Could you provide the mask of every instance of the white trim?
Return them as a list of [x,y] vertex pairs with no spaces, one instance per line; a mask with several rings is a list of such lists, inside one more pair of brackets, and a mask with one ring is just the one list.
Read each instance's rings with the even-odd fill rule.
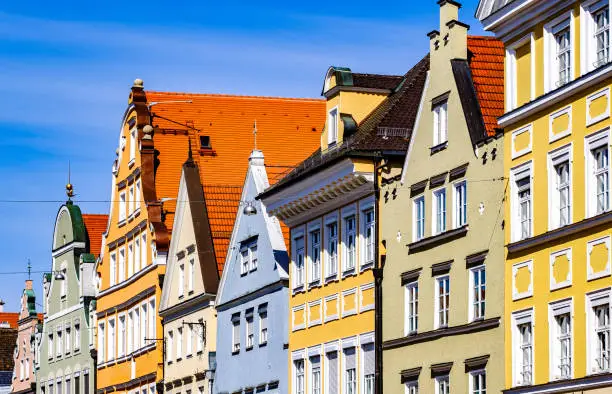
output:
[[306,353],[306,349],[301,349],[293,351],[292,350],[291,357],[292,361],[303,360],[305,357]]
[[477,266],[467,269],[469,277],[468,278],[468,316],[467,321],[472,322],[484,319],[486,315],[486,305],[487,307],[486,298],[486,292],[485,295],[485,299],[483,300],[485,305],[485,311],[484,315],[477,318],[474,317],[474,301],[475,303],[474,294],[474,289],[475,285],[474,280],[474,275],[476,271],[485,270],[485,290],[486,288],[486,282],[487,272],[485,263]]
[[[572,133],[572,106],[571,104],[566,107],[555,112],[549,115],[549,143],[556,141],[565,137]],[[567,129],[557,134],[553,134],[553,126],[554,120],[566,114],[568,115],[568,125]]]
[[374,282],[372,282],[360,286],[359,291],[359,303],[358,308],[360,313],[367,311],[372,310],[375,308],[375,301],[372,302],[372,304],[364,305],[364,301],[363,292],[374,288]]
[[375,339],[375,334],[372,330],[372,332],[365,333],[360,335],[359,337],[359,341],[360,345],[365,345],[369,344],[374,343]]
[[424,86],[422,92],[417,113],[414,124],[413,131],[409,144],[402,169],[400,184],[403,185],[405,181],[408,170],[408,165],[411,155],[413,147],[415,143],[417,133],[419,128],[421,116],[426,95],[428,91],[430,76],[430,71],[427,71],[427,74]]
[[[434,296],[434,328],[437,329],[450,326],[451,313],[450,308],[450,292],[452,283],[451,282],[451,277],[449,273],[440,275],[433,278],[435,287]],[[439,308],[440,288],[439,281],[445,278],[449,278],[448,279],[449,304],[445,306],[448,308],[448,315],[447,320],[445,324],[441,324],[439,317],[440,307]]]
[[[323,319],[325,323],[335,320],[339,319],[340,310],[339,301],[339,295],[336,293],[326,296],[323,300],[323,312],[324,314]],[[333,302],[335,299],[336,305],[336,309],[337,313],[334,315],[329,315],[328,317],[327,310],[327,303],[329,302]]]
[[595,366],[594,358],[596,351],[596,341],[594,340],[595,322],[595,317],[593,309],[598,306],[608,304],[609,309],[611,305],[611,287],[608,287],[585,294],[586,322],[586,368],[586,374],[589,375],[600,373],[600,372]]
[[[544,25],[543,33],[544,49],[544,92],[547,93],[556,89],[558,80],[558,67],[554,67],[556,64],[556,48],[555,33],[566,28],[566,23],[569,28],[570,36],[570,55],[569,80],[563,84],[571,83],[575,78],[576,73],[575,66],[576,39],[575,26],[573,15],[573,10],[569,10]],[[561,29],[558,28],[563,25]]]
[[[612,167],[610,163],[611,153],[609,144],[610,138],[610,127],[603,128],[604,129],[586,136],[584,146],[584,150],[585,163],[584,167],[585,173],[585,183],[586,187],[584,188],[585,196],[585,209],[586,217],[591,217],[597,215],[597,210],[596,181],[593,176],[594,159],[591,152],[596,149],[607,146],[608,158],[608,189],[609,193],[612,192],[611,188],[612,182],[611,178],[612,172]],[[610,195],[608,195],[608,207],[612,206]]]
[[[532,151],[533,135],[533,126],[531,123],[527,125],[516,130],[512,131],[511,138],[511,157],[513,160],[531,152]],[[516,150],[515,143],[515,139],[520,135],[525,133],[529,133],[529,143],[527,147],[519,151]]]
[[[446,184],[435,189],[431,189],[431,199],[432,203],[431,212],[431,235],[434,236],[443,233],[449,229],[448,223],[449,225],[448,215],[449,211],[448,206],[448,194],[446,190]],[[440,194],[444,194],[444,228],[438,228],[437,216],[438,200],[437,202],[438,195],[442,195]]]
[[[550,381],[554,381],[562,379],[574,378],[575,361],[574,340],[575,336],[574,323],[574,318],[573,299],[571,298],[560,300],[549,303],[548,328],[549,326],[549,377]],[[557,332],[556,334],[557,324],[555,320],[556,316],[568,313],[570,317],[570,332],[571,336],[570,341],[570,354],[571,360],[570,373],[570,377],[562,377],[559,375],[555,375],[554,372],[556,366],[558,354],[556,354],[556,348]]]
[[[597,279],[611,275],[611,240],[609,235],[597,239],[588,241],[586,250],[587,256],[586,255],[587,269],[587,280],[592,280]],[[596,273],[592,272],[591,261],[591,254],[594,247],[603,243],[607,249],[607,254],[608,260],[605,268],[602,272]]]
[[531,32],[506,47],[506,88],[507,90],[505,104],[506,111],[510,111],[518,106],[518,82],[517,67],[516,50],[530,42],[530,100],[535,99],[536,94],[535,90],[536,82],[535,78],[536,64],[536,54],[534,33]]
[[[533,260],[529,260],[512,265],[512,300],[515,301],[525,298],[533,296]],[[520,269],[524,268],[526,267],[529,272],[530,276],[530,281],[528,289],[525,292],[519,293],[516,288],[516,275]]]
[[341,346],[343,350],[347,348],[354,348],[358,346],[358,336],[352,336],[350,337],[342,338],[341,341]]
[[[586,104],[585,108],[586,112],[586,125],[587,127],[599,122],[610,117],[610,91],[609,87],[608,87],[586,97]],[[591,119],[590,108],[590,103],[602,97],[606,97],[606,107],[605,112]]]
[[[341,296],[342,294],[342,299],[341,304],[342,308],[341,315],[343,318],[349,316],[354,315],[358,313],[357,287],[354,288],[342,291]],[[354,301],[354,308],[352,309],[346,309],[345,302],[345,298],[352,296]]]
[[83,242],[73,241],[69,243],[52,252],[52,258],[55,258],[73,249],[80,248],[84,249],[87,245]]
[[580,24],[580,57],[581,75],[583,75],[594,70],[595,69],[596,51],[596,43],[594,38],[595,26],[595,22],[592,14],[599,11],[603,8],[610,5],[610,0],[591,0],[589,1],[585,1],[580,4],[579,18]]
[[307,347],[306,353],[308,357],[321,356],[322,356],[323,345],[321,344],[317,344],[319,345],[312,346],[308,348]]
[[534,202],[533,173],[534,163],[533,159],[528,161],[510,169],[510,208],[511,218],[510,223],[511,243],[522,239],[522,230],[520,212],[520,204],[516,182],[521,179],[528,177],[530,181],[530,234],[528,238],[532,237],[534,233]]
[[[340,129],[339,131],[340,114],[338,104],[327,111],[327,121],[326,123],[328,127],[326,128],[327,136],[327,145],[330,145],[334,143],[338,143],[339,139]],[[331,124],[332,112],[335,112],[335,138],[331,138],[330,129],[329,125]]]
[[[560,250],[550,253],[549,263],[550,287],[550,291],[555,290],[571,286],[572,282],[572,268],[573,264],[572,255],[572,247]],[[553,276],[554,263],[557,257],[566,255],[569,263],[569,267],[568,275],[565,281],[557,283],[555,281],[554,274]]]
[[548,180],[548,227],[549,231],[561,227],[559,215],[560,205],[559,197],[556,191],[557,174],[554,167],[566,161],[568,165],[568,176],[569,184],[568,197],[569,201],[568,223],[566,225],[573,223],[573,210],[574,206],[573,183],[573,144],[570,143],[547,153],[548,155],[547,166]]
[[536,355],[535,346],[536,346],[535,339],[535,311],[533,307],[524,310],[512,312],[511,319],[512,346],[511,350],[512,362],[512,386],[519,385],[523,385],[518,378],[518,356],[519,338],[518,325],[530,323],[531,325],[531,349],[532,347],[531,356],[532,365],[531,372],[531,383],[527,384],[533,384],[536,380],[535,353]]
[[[304,329],[306,326],[306,311],[305,304],[300,304],[302,305],[294,306],[292,309],[292,331],[296,331]],[[301,311],[303,318],[304,323],[296,325],[295,322],[296,313],[298,313]]]
[[55,314],[46,316],[44,320],[46,324],[47,323],[51,322],[51,321],[65,316],[75,311],[79,310],[84,307],[83,306],[82,304],[77,304],[68,308],[56,313]]
[[339,345],[340,341],[338,340],[334,340],[329,342],[324,343],[324,353],[335,352],[337,352],[338,351],[340,347]]
[[[109,294],[127,286],[146,274],[150,271],[154,270],[158,266],[157,261],[153,260],[151,265],[146,266],[146,268],[140,270],[139,272],[135,274],[129,279],[115,285],[104,290],[99,292],[98,298]],[[149,245],[146,246],[149,247]]]
[[[307,313],[307,326],[310,327],[320,325],[322,324],[323,317],[322,315],[323,311],[322,304],[322,299],[318,299],[307,303],[308,308]],[[318,308],[319,310],[319,319],[315,320],[311,320],[311,312],[312,308]]]

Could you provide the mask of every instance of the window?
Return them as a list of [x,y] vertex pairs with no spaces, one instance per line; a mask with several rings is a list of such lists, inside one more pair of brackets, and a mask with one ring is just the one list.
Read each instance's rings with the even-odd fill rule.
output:
[[328,118],[328,145],[336,144],[338,137],[338,111],[337,107],[329,111]]
[[551,187],[550,194],[550,228],[553,229],[561,227],[571,223],[571,183],[570,160],[570,152],[568,148],[564,148],[550,156],[550,163],[552,171]]
[[188,291],[192,293],[194,289],[194,285],[195,265],[195,259],[190,257],[189,264],[188,287]]
[[66,334],[65,341],[65,350],[66,354],[69,354],[71,352],[72,340],[71,333],[71,329],[70,327],[66,327],[65,336]]
[[70,394],[71,392],[71,380],[72,379],[68,378],[65,380],[66,388],[66,394]]
[[344,243],[343,241],[344,249],[344,271],[349,271],[355,269],[355,265],[356,251],[355,253],[356,240],[355,215],[351,215],[344,218]]
[[113,318],[108,320],[108,359],[112,361],[115,357],[116,332],[115,327],[115,319]]
[[241,249],[241,275],[244,275],[248,273],[249,265],[249,254],[248,249],[245,247]]
[[470,383],[471,389],[470,394],[486,394],[486,371],[482,370],[477,371],[471,372],[470,377],[471,382]]
[[141,206],[141,182],[139,178],[135,183],[135,193],[134,197],[135,211],[139,211]]
[[183,331],[182,327],[178,327],[180,328],[177,328],[176,343],[176,358],[178,362],[182,358],[183,348],[182,350],[183,344]]
[[133,313],[131,310],[128,314],[127,336],[126,345],[126,350],[127,354],[131,354],[134,349],[133,344]]
[[554,328],[556,332],[553,338],[554,342],[554,351],[555,363],[553,371],[555,378],[564,379],[571,378],[572,364],[572,352],[571,348],[572,332],[570,312],[558,314],[554,317],[555,324]]
[[252,241],[254,242],[244,243],[241,247],[241,274],[244,275],[248,273],[249,271],[253,271],[257,269],[258,262],[257,251],[257,245],[256,241]]
[[[125,253],[125,249],[122,247],[119,251],[118,277],[118,282],[120,283],[124,281],[125,279],[125,272],[126,274],[125,267],[125,262],[126,258]],[[133,247],[131,243],[128,246],[128,265],[131,266],[131,263],[132,259],[131,259]]]
[[310,358],[311,375],[310,382],[310,394],[321,394],[321,369],[320,356],[314,356]]
[[22,381],[24,380],[25,370],[24,364],[24,360],[20,360],[19,375],[19,380]]
[[75,394],[80,394],[80,378],[78,375],[74,377],[74,380]]
[[232,317],[232,353],[236,353],[240,351],[240,314],[238,313],[239,314],[234,314]]
[[174,340],[174,334],[172,330],[171,329],[168,333],[167,344],[167,356],[168,362],[171,362],[173,358]]
[[105,352],[105,326],[104,322],[103,321],[98,323],[98,345],[97,347],[98,351],[98,363],[100,364],[106,361]]
[[250,270],[253,271],[257,269],[258,264],[257,243],[252,243],[249,248],[250,258]]
[[529,385],[533,384],[534,359],[533,356],[533,312],[531,309],[526,311],[516,312],[513,315],[514,326],[513,331],[514,362],[515,364],[513,368],[516,385]]
[[117,268],[116,253],[111,253],[110,258],[109,270],[110,272],[109,282],[109,286],[113,286],[116,284],[116,280],[117,274],[116,275]]
[[304,364],[304,360],[294,360],[295,384],[295,394],[305,394],[305,387]]
[[450,392],[449,375],[444,375],[446,376],[436,377],[435,381],[435,390],[436,394],[449,394]]
[[198,327],[197,333],[196,350],[199,353],[203,351],[204,345],[205,326],[202,318],[197,321],[199,322]]
[[246,323],[246,349],[252,349],[254,344],[254,325],[252,313],[252,309],[250,313],[247,310]]
[[513,228],[512,228],[513,242],[531,237],[532,233],[532,215],[533,209],[532,204],[531,181],[531,167],[529,162],[529,165],[513,170],[512,176],[513,180],[513,199],[512,204],[513,216]]
[[559,28],[559,30],[554,33],[555,46],[556,52],[556,63],[558,74],[558,80],[556,84],[558,86],[562,86],[571,80],[571,43],[570,28],[569,24],[564,24],[564,27]]
[[262,345],[267,343],[268,339],[268,325],[267,308],[264,308],[260,307],[259,312],[259,344]]
[[436,278],[436,301],[435,305],[436,313],[436,321],[435,328],[447,327],[448,325],[449,312],[450,292],[450,277],[447,275]]
[[406,394],[418,394],[418,381],[409,381],[411,382],[407,382],[405,386],[406,390],[405,389]]
[[90,382],[89,378],[89,374],[90,373],[86,372],[84,374],[84,388],[83,392],[86,393],[90,393],[89,388]]
[[141,264],[141,258],[140,241],[137,235],[134,239],[134,252],[133,256],[134,266],[134,270],[136,271],[140,270]]
[[27,357],[25,360],[25,374],[24,379],[29,380],[30,378],[30,361]]
[[148,264],[147,259],[147,237],[145,232],[141,236],[141,258],[140,263],[142,268],[143,268]]
[[375,394],[375,359],[374,344],[366,344],[362,346],[363,364],[363,394]]
[[309,259],[310,264],[309,269],[310,283],[316,284],[320,281],[321,271],[321,266],[320,259],[321,253],[320,240],[321,242],[320,234],[321,234],[319,229],[310,232],[309,237],[310,248]]
[[607,6],[595,12],[593,17],[595,24],[594,40],[596,45],[596,60],[595,67],[601,66],[609,61],[609,48],[610,44],[609,23],[609,10]]
[[471,284],[470,298],[471,320],[477,320],[484,319],[485,313],[486,283],[486,275],[485,266],[481,266],[470,269],[470,286]]
[[325,394],[338,394],[339,389],[338,378],[338,351],[327,352],[326,359],[326,376],[325,380],[327,389]]
[[326,277],[333,277],[337,275],[337,261],[338,239],[338,226],[336,221],[326,224]]
[[188,324],[188,330],[186,338],[186,346],[185,353],[186,357],[187,357],[191,356],[193,347],[193,340],[195,333],[194,334],[194,329],[192,324]]
[[63,394],[62,389],[62,381],[60,380],[59,379],[56,383],[57,390],[57,394]]
[[423,196],[422,196],[414,200],[414,216],[415,220],[414,227],[414,242],[424,238],[425,232],[425,201]]
[[300,288],[304,283],[304,236],[300,236],[294,239],[294,278],[293,282],[294,284],[294,288]]
[[157,337],[156,330],[156,319],[155,298],[152,298],[149,302],[149,307],[151,312],[151,316],[149,320],[149,327],[148,332],[149,338],[155,338]]
[[132,129],[130,133],[130,161],[134,160],[135,158],[137,140],[136,135],[137,131],[136,129]]
[[368,208],[362,212],[362,237],[363,243],[362,252],[362,267],[366,266],[370,266],[374,264],[375,256],[375,214],[373,208]]
[[406,329],[405,333],[408,334],[417,332],[418,328],[418,281],[416,280],[405,285],[406,303]]
[[56,356],[60,358],[63,352],[63,335],[60,327],[58,330],[56,334],[57,335],[56,348]]
[[594,166],[593,171],[593,175],[595,179],[596,190],[596,213],[598,214],[607,211],[609,208],[609,166],[608,147],[600,147],[592,151],[593,160]]
[[134,211],[134,187],[133,185],[129,187],[128,194],[128,215],[132,215]]
[[594,322],[593,328],[594,326],[595,350],[594,355],[595,361],[592,368],[593,372],[601,372],[610,370],[610,303],[605,303],[594,306],[592,314]]
[[80,324],[78,323],[76,323],[74,327],[75,331],[74,340],[74,347],[75,351],[78,351],[80,348],[80,340],[81,342],[80,333]]
[[141,320],[142,318],[141,325],[141,345],[142,347],[147,346],[150,342],[147,341],[148,336],[147,335],[147,331],[149,323],[149,317],[147,304],[145,301],[145,303],[141,305]]
[[134,318],[133,323],[134,323],[133,327],[134,333],[133,332],[134,348],[135,350],[140,348],[142,345],[140,338],[141,327],[140,322],[140,310],[137,306],[134,310]]
[[118,356],[122,358],[125,354],[125,343],[126,333],[125,316],[120,316],[119,319],[119,325],[118,346]]
[[447,101],[445,100],[442,102],[440,102],[434,105],[433,110],[433,118],[434,122],[433,129],[434,134],[433,137],[433,147],[441,144],[447,142],[447,124],[448,126]]
[[178,291],[178,297],[183,297],[184,293],[185,273],[185,269],[184,264],[180,264],[179,269]]
[[454,185],[454,227],[457,228],[463,226],[467,224],[467,197],[466,182],[464,181]]
[[581,12],[581,26],[584,25],[583,33],[586,37],[586,41],[583,55],[583,61],[584,73],[591,71],[608,63],[610,59],[610,39],[609,10],[607,1],[597,0],[583,2]]
[[435,223],[434,226],[434,235],[436,235],[446,231],[446,189],[441,189],[433,192],[434,208],[434,213],[433,215]]
[[126,195],[125,191],[119,194],[119,222],[125,221],[126,217]]
[[349,348],[344,348],[344,383],[345,389],[344,394],[356,394],[357,392],[356,358],[355,351],[355,347]]

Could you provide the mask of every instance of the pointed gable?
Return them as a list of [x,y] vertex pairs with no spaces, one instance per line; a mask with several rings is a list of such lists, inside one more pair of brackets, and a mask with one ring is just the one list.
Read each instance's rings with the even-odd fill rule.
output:
[[82,214],[83,222],[85,226],[88,241],[89,245],[89,253],[90,253],[97,257],[100,254],[102,245],[102,238],[103,234],[106,230],[108,222],[108,214]]
[[[254,150],[250,156],[246,179],[243,187],[241,199],[243,203],[238,211],[234,225],[217,298],[217,305],[221,305],[271,284],[284,280],[288,280],[288,268],[289,260],[285,240],[285,235],[280,223],[277,219],[268,215],[266,208],[256,197],[269,186],[269,182],[262,151]],[[243,261],[242,252],[249,253],[248,248],[252,250],[255,244],[257,264],[255,269],[252,265],[245,271],[242,266]]]

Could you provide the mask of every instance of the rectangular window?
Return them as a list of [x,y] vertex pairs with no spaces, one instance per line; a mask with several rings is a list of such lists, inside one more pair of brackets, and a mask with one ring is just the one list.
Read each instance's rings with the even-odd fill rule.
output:
[[514,367],[513,365],[514,380],[516,385],[529,385],[533,384],[534,359],[533,356],[533,310],[515,312],[512,317],[513,321],[513,353]]
[[168,362],[171,362],[173,359],[174,339],[174,334],[172,330],[171,329],[168,333],[167,342],[167,356]]
[[310,394],[321,394],[321,369],[320,356],[314,356],[310,358],[310,363],[311,373],[309,385],[310,387]]
[[136,271],[140,270],[141,264],[141,258],[140,241],[137,235],[134,239],[134,251],[133,256],[134,266],[134,270]]
[[137,211],[140,209],[141,205],[141,182],[139,178],[135,183],[135,194],[134,198],[135,210]]
[[598,372],[609,371],[610,367],[610,304],[602,304],[593,308],[593,313],[595,318],[595,322],[594,326],[595,330],[596,345],[595,360],[595,370]]
[[434,213],[433,215],[435,223],[434,226],[434,235],[436,235],[446,231],[446,189],[441,189],[433,192],[434,208]]
[[179,269],[179,278],[177,286],[178,286],[178,295],[179,297],[183,297],[184,293],[185,275],[185,269],[184,264],[180,264]]
[[268,323],[267,308],[262,309],[260,306],[259,315],[259,344],[262,345],[267,343],[268,337]]
[[593,161],[594,166],[593,171],[593,178],[595,179],[596,205],[596,214],[603,213],[609,209],[609,163],[608,146],[597,148],[592,151]]
[[240,314],[236,314],[232,316],[232,352],[235,353],[240,351]]
[[140,263],[142,268],[144,268],[147,264],[148,266],[147,257],[147,237],[145,232],[141,236],[141,258]]
[[195,259],[190,257],[189,264],[188,287],[188,291],[192,293],[194,289],[194,285],[195,265]]
[[518,222],[520,230],[518,239],[525,239],[531,237],[532,219],[532,210],[531,179],[530,174],[526,174],[520,178],[516,179],[516,185],[518,204]]
[[119,222],[125,221],[126,217],[126,195],[125,191],[124,191],[119,194]]
[[205,327],[206,327],[204,324],[203,319],[199,319],[198,329],[196,333],[197,337],[196,346],[196,351],[199,353],[203,351],[204,347]]
[[373,208],[370,208],[363,211],[361,220],[362,222],[362,239],[364,244],[362,248],[363,257],[361,258],[362,262],[362,267],[366,266],[370,266],[374,264],[375,256],[375,214]]
[[356,247],[356,220],[354,214],[345,218],[344,219],[344,240],[343,244],[344,248],[344,271],[349,271],[355,269]]
[[485,313],[486,285],[486,275],[485,266],[480,266],[470,270],[470,280],[471,286],[470,299],[471,311],[472,309],[471,318],[473,320],[477,320],[484,319]]
[[83,378],[84,384],[84,393],[90,393],[89,389],[90,385],[89,374],[87,371],[84,375],[84,380]]
[[126,331],[125,316],[120,316],[119,319],[119,325],[118,346],[118,357],[123,357],[125,354],[125,345]]
[[320,261],[321,251],[320,243],[321,245],[320,230],[318,229],[310,232],[309,235],[310,250],[309,257],[309,269],[310,283],[316,284],[320,281],[321,271],[321,265]]
[[74,340],[74,347],[75,351],[78,351],[80,348],[80,340],[81,342],[80,333],[80,324],[76,323],[74,327],[75,331]]
[[253,271],[257,269],[258,265],[258,255],[257,250],[258,250],[256,241],[249,246],[250,262],[250,270]]
[[134,160],[135,158],[136,149],[137,141],[136,135],[137,131],[136,129],[132,129],[130,133],[130,161]]
[[609,8],[606,6],[594,12],[593,16],[595,32],[594,30],[595,52],[596,57],[594,66],[598,67],[607,63],[610,58],[609,54],[610,40]]
[[182,358],[183,348],[182,350],[183,344],[183,331],[182,327],[177,328],[176,345],[176,358],[178,362]]
[[552,163],[553,165],[555,180],[555,186],[552,198],[553,209],[552,216],[554,229],[570,223],[570,211],[571,207],[570,196],[570,191],[571,183],[569,158],[565,158]]
[[114,318],[108,320],[108,359],[111,360],[115,359],[115,351],[116,337],[115,322]]
[[486,394],[487,390],[486,389],[486,374],[485,370],[480,370],[478,371],[471,372],[470,377],[471,381],[470,386],[471,384],[471,389],[470,394]]
[[149,325],[148,332],[149,338],[157,338],[156,329],[156,315],[155,302],[156,304],[155,298],[152,298],[149,302],[149,306],[151,313],[150,319],[147,321],[149,321]]
[[447,142],[448,113],[447,112],[447,102],[446,100],[437,104],[433,108],[433,113],[434,125],[433,129],[434,133],[433,138],[433,145],[436,146],[441,144]]
[[375,390],[375,357],[374,344],[366,344],[362,346],[363,364],[363,394],[374,394]]
[[304,236],[300,236],[294,239],[294,278],[293,282],[294,284],[294,288],[299,288],[304,285]]
[[67,378],[65,382],[66,386],[66,394],[71,394],[71,379]]
[[127,354],[131,354],[134,350],[133,345],[133,313],[131,310],[128,314],[128,318],[127,333],[126,348]]
[[326,225],[326,277],[333,277],[337,275],[337,260],[338,242],[338,227],[337,222],[333,222]]
[[572,336],[571,318],[569,313],[563,313],[555,316],[555,325],[556,333],[555,342],[556,374],[561,379],[571,378],[572,364],[571,342]]
[[344,351],[344,385],[345,389],[344,394],[356,394],[357,386],[356,361],[355,348],[345,348]]
[[436,278],[436,328],[447,327],[448,325],[449,312],[450,294],[450,277],[447,275]]
[[338,352],[334,351],[327,353],[326,358],[326,366],[327,364],[326,375],[327,373],[325,380],[327,389],[326,393],[331,394],[338,394],[339,390],[338,373]]
[[295,382],[295,394],[305,394],[305,387],[304,364],[304,360],[294,360]]
[[143,347],[148,345],[150,342],[146,340],[148,339],[147,331],[149,323],[149,317],[147,303],[145,302],[141,307],[141,342]]
[[[125,279],[126,269],[125,263],[126,263],[125,253],[125,249],[122,247],[119,251],[118,274],[118,283],[122,283]],[[128,261],[129,259],[128,265],[131,265],[131,252],[133,248],[131,242],[128,246]]]
[[65,334],[66,335],[65,340],[65,350],[66,354],[70,353],[71,351],[72,342],[71,331],[70,327],[66,327]]
[[79,376],[75,376],[74,381],[75,394],[80,394],[80,378]]
[[248,273],[249,265],[249,252],[247,247],[246,246],[242,248],[241,249],[241,275],[244,275]]
[[425,201],[423,196],[422,196],[414,200],[414,216],[415,220],[414,227],[414,241],[421,240],[425,235]]
[[445,376],[437,377],[435,386],[436,394],[449,394],[450,392],[449,376],[447,375]]
[[141,341],[140,342],[141,336],[141,327],[140,323],[141,319],[140,314],[140,310],[137,306],[134,310],[134,322],[133,320],[134,326],[133,325],[134,334],[133,332],[134,348],[135,350],[139,349],[143,345]]
[[246,349],[252,349],[254,344],[254,324],[253,320],[252,311],[251,314],[246,316]]
[[186,338],[186,347],[185,351],[186,357],[187,357],[191,356],[193,347],[193,345],[194,329],[192,324],[188,324],[188,330]]
[[328,145],[335,144],[338,138],[338,108],[334,108],[329,111],[328,118]]
[[406,334],[414,333],[418,331],[418,292],[419,288],[418,285],[418,281],[414,280],[416,281],[409,283],[405,286],[406,302],[406,326]]
[[53,334],[49,334],[48,337],[48,358],[51,359],[53,358],[53,352],[54,346],[53,348],[54,343],[54,339]]
[[134,211],[134,187],[133,185],[129,187],[128,192],[128,215],[132,215]]
[[418,381],[410,381],[405,384],[405,393],[408,394],[417,394],[419,393],[418,388]]
[[563,27],[552,29],[557,31],[553,33],[555,42],[556,56],[555,58],[557,67],[558,79],[556,86],[562,86],[571,80],[571,52],[572,48],[569,21],[566,23],[562,23]]
[[63,394],[62,387],[62,383],[61,381],[57,381],[56,384],[57,390],[57,394]]
[[116,253],[111,253],[110,258],[109,270],[110,272],[109,282],[109,286],[113,286],[116,284],[117,272],[116,274],[117,269],[117,266]]
[[463,226],[467,224],[467,195],[466,182],[464,181],[454,185],[454,227],[457,228]]
[[56,332],[57,338],[56,345],[56,356],[60,358],[63,352],[63,335],[61,329],[58,329],[57,334]]

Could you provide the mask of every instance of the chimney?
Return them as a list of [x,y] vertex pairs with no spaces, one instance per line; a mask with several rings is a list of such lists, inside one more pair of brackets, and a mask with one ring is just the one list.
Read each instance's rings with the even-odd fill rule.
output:
[[4,307],[5,303],[1,298],[0,300],[0,313],[4,312]]
[[438,4],[440,7],[440,22],[439,31],[435,30],[427,34],[430,40],[430,55],[432,58],[432,63],[437,63],[436,59],[445,62],[454,59],[467,59],[467,33],[470,26],[458,20],[458,14],[462,4],[453,0],[439,0]]
[[33,281],[29,279],[25,281],[25,289],[28,290],[32,290],[33,288]]

